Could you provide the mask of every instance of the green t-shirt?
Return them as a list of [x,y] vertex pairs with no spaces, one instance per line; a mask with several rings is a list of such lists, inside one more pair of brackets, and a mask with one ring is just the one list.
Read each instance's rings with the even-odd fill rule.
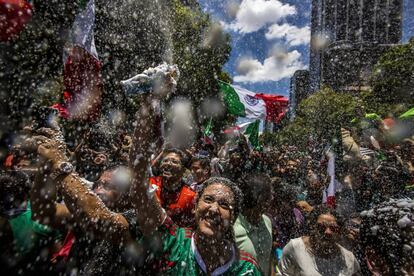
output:
[[[166,260],[167,265],[163,271],[163,275],[207,275],[202,268],[203,264],[204,264],[197,250],[192,235],[193,237],[191,229],[177,227],[168,217],[163,225],[159,227],[158,232],[160,235],[162,246],[161,252]],[[217,269],[210,275],[261,275],[257,267],[256,260],[248,254],[242,251],[238,254],[234,251],[235,255],[233,261]],[[239,254],[239,258],[235,256]]]
[[43,242],[47,243],[53,239],[54,240],[60,237],[59,233],[44,225],[32,220],[32,212],[30,207],[30,203],[28,203],[27,210],[24,212],[13,218],[9,219],[9,221],[13,234],[15,246],[15,250],[23,255],[28,253],[37,246],[41,246]]
[[258,225],[254,225],[250,224],[244,216],[240,214],[237,219],[234,225],[235,238],[238,248],[248,253],[252,256],[257,260],[261,270],[263,271],[265,275],[270,275],[270,264],[272,245],[272,226],[270,218],[265,215],[262,215],[262,218]]

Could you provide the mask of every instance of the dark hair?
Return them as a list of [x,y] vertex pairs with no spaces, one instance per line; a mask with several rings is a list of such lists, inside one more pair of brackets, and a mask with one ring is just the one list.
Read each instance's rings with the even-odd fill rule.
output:
[[[203,184],[202,188],[198,193],[196,199],[196,203],[197,203],[207,187],[214,184],[220,184],[225,186],[229,188],[232,192],[234,196],[235,202],[233,214],[233,219],[232,223],[235,224],[234,223],[238,217],[241,211],[241,207],[243,202],[243,195],[240,189],[235,183],[230,180],[226,178],[220,177],[212,177],[203,182]],[[235,236],[233,227],[229,227],[228,231],[224,234],[226,239],[234,242],[235,240]]]
[[188,158],[186,154],[181,150],[177,148],[171,148],[164,150],[164,153],[162,159],[164,159],[166,155],[171,154],[169,153],[174,153],[180,156],[180,158],[181,162],[184,167],[188,167]]
[[292,208],[296,204],[299,192],[299,187],[294,186],[289,184],[283,183],[280,178],[273,178],[272,181],[273,193],[275,196],[275,204],[279,204],[281,202],[279,201],[287,202]]
[[335,210],[324,205],[318,205],[314,207],[314,208],[306,217],[306,223],[307,229],[312,229],[314,228],[317,221],[318,217],[325,214],[329,214],[335,217],[337,223],[340,229],[341,234],[342,233],[344,229],[345,225],[345,220],[343,216],[341,215]]
[[30,180],[28,176],[24,173],[19,171],[0,171],[0,209],[5,210],[10,209],[15,207],[14,204],[20,203],[27,199],[31,186]]
[[210,158],[209,158],[205,156],[201,156],[197,155],[193,157],[192,158],[190,163],[193,164],[195,162],[200,162],[201,167],[204,169],[208,168],[210,169],[211,162]]
[[414,240],[414,200],[409,197],[404,199],[392,199],[387,202],[379,204],[372,209],[361,212],[362,223],[360,233],[360,238],[363,249],[369,247],[373,249],[384,257],[388,265],[393,273],[398,275],[401,273],[400,269],[408,263],[413,262],[414,258],[414,250],[413,246]]
[[254,208],[258,204],[259,196],[262,194],[266,194],[270,196],[272,195],[271,179],[266,174],[260,173],[255,174],[250,174],[240,182],[240,188],[244,196],[243,201],[243,209],[247,208],[248,209]]
[[233,182],[230,180],[226,178],[220,177],[212,177],[203,182],[203,184],[202,188],[198,193],[198,197],[197,195],[196,203],[197,203],[207,187],[213,184],[219,184],[223,185],[227,187],[233,192],[235,201],[234,212],[233,211],[234,217],[234,221],[236,220],[238,216],[241,211],[241,208],[243,200],[243,196],[242,192],[238,186]]

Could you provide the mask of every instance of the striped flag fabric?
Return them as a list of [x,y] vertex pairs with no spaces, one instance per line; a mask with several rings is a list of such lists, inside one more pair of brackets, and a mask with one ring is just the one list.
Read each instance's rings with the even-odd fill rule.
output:
[[244,117],[251,119],[265,119],[266,115],[266,106],[264,101],[256,96],[256,93],[252,92],[241,87],[236,85],[232,85],[221,81],[219,81],[220,89],[223,94],[223,99],[227,107],[229,113],[237,116]]
[[244,134],[248,139],[249,144],[252,149],[259,150],[260,148],[259,138],[259,134],[260,120],[256,120],[248,125]]
[[223,133],[227,135],[235,136],[244,135],[246,136],[251,148],[256,150],[260,149],[259,135],[260,121],[261,120],[256,120],[252,122],[245,122],[235,126],[233,126],[224,130]]
[[91,121],[95,119],[99,116],[101,103],[102,85],[101,69],[102,65],[98,57],[94,39],[95,11],[95,0],[82,1],[83,6],[80,12],[76,15],[75,20],[70,31],[68,46],[65,50],[63,55],[64,67],[64,82],[65,90],[63,94],[64,102],[53,105],[52,107],[58,110],[60,116],[66,119]]
[[203,140],[205,144],[213,144],[213,131],[212,133],[213,123],[212,118],[210,118],[203,127]]
[[282,119],[288,108],[288,98],[278,95],[258,93],[253,92],[236,85],[230,84],[220,81],[219,82],[220,90],[221,90],[225,104],[229,113],[237,116],[255,120],[257,119],[261,119],[277,123]]
[[321,201],[327,205],[327,206],[331,208],[335,208],[336,204],[336,198],[335,196],[338,184],[338,183],[335,176],[335,156],[333,152],[329,150],[328,151],[328,161],[327,172],[329,176],[330,180],[328,187],[324,190],[323,195],[323,201]]

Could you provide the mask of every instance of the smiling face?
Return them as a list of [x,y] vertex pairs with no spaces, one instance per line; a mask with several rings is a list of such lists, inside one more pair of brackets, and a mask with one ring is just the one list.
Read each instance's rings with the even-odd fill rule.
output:
[[162,160],[160,165],[161,175],[165,183],[167,183],[166,189],[174,187],[168,187],[169,184],[172,185],[175,183],[180,183],[180,181],[182,177],[184,172],[184,168],[180,155],[176,153],[167,153]]
[[235,197],[231,189],[224,185],[218,183],[209,185],[203,192],[198,200],[196,207],[195,214],[197,229],[197,234],[211,239],[222,240],[225,238],[225,233],[227,233],[233,225],[234,219]]

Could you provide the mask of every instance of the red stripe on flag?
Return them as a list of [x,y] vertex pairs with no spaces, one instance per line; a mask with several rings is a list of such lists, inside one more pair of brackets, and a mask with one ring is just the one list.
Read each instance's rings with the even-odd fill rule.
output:
[[265,102],[266,108],[266,120],[269,121],[278,123],[282,119],[286,112],[288,108],[288,104],[289,102],[287,98],[283,96],[277,95],[272,95],[260,93],[259,93],[255,95],[257,96],[256,97],[261,99]]

